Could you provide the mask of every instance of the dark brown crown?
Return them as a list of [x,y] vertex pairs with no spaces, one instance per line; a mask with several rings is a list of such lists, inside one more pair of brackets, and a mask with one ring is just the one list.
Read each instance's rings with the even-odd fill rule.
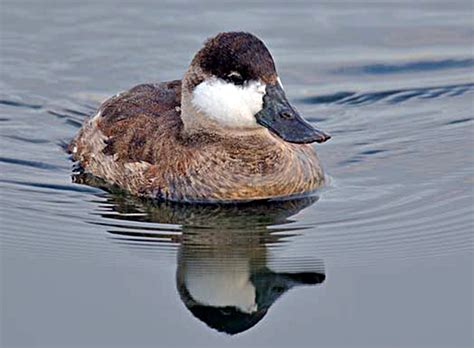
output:
[[252,34],[243,32],[224,32],[206,41],[204,47],[197,53],[192,62],[192,65],[198,65],[206,73],[225,79],[233,72],[238,72],[245,81],[254,80],[261,80],[267,83],[274,83],[277,78],[276,70],[272,56],[262,41]]

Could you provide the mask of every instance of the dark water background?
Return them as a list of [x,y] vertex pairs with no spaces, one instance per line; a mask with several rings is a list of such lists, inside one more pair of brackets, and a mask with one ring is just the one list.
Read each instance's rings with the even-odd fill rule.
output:
[[[468,347],[473,345],[473,232],[474,106],[473,10],[471,1],[309,2],[257,2],[49,1],[2,1],[0,5],[1,51],[0,117],[1,281],[1,345],[5,347],[179,347],[184,346],[281,347]],[[71,163],[61,146],[75,134],[85,116],[90,115],[103,98],[140,83],[180,78],[191,58],[205,38],[227,30],[246,30],[261,36],[272,52],[288,96],[305,117],[333,135],[333,140],[317,148],[331,181],[317,201],[241,208],[191,207],[142,202],[71,182]],[[257,290],[264,317],[248,331],[232,336],[211,329],[205,313],[200,320],[188,308],[183,283],[198,282],[213,299],[249,285],[249,279]],[[240,326],[239,319],[224,311],[218,325]]]

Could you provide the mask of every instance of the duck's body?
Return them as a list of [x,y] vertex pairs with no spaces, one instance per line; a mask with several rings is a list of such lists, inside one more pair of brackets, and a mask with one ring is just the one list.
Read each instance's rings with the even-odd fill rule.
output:
[[[244,201],[304,194],[313,191],[323,183],[324,175],[313,147],[307,144],[290,143],[281,138],[294,136],[284,127],[273,132],[257,123],[253,124],[252,119],[256,111],[235,110],[234,100],[226,102],[227,94],[219,96],[219,104],[223,99],[227,104],[223,106],[211,104],[215,94],[233,88],[240,94],[251,88],[250,99],[257,87],[261,99],[260,106],[262,110],[266,95],[261,90],[261,84],[237,86],[216,85],[221,82],[195,64],[191,66],[184,79],[156,84],[140,85],[109,99],[101,105],[96,115],[86,122],[70,147],[73,157],[86,171],[121,187],[135,195],[178,201]],[[236,101],[239,106],[250,98],[245,95]],[[258,79],[267,83],[278,83],[265,76]],[[218,108],[225,109],[223,114],[209,112]],[[207,85],[202,82],[207,79],[211,82]],[[217,117],[208,117],[211,113]],[[278,136],[274,132],[284,133]]]

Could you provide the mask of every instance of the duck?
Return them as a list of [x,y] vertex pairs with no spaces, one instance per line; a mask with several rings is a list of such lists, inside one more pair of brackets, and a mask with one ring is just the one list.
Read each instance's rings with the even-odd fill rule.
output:
[[324,184],[325,175],[312,143],[324,143],[331,136],[306,121],[289,102],[277,72],[273,58],[265,44],[253,34],[245,32],[222,32],[207,40],[195,55],[181,80],[141,84],[104,101],[93,116],[85,121],[68,148],[72,158],[83,171],[134,196],[177,202],[206,203],[246,202],[260,200],[275,200],[311,194]]

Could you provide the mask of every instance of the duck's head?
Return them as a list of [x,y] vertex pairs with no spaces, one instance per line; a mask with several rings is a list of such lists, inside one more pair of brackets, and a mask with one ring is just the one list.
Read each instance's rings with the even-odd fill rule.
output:
[[215,131],[240,132],[267,129],[285,141],[293,143],[302,143],[323,142],[329,139],[329,135],[317,129],[302,118],[296,110],[288,101],[277,73],[272,56],[262,41],[250,33],[238,32],[221,33],[207,41],[204,46],[195,56],[183,80],[182,106],[183,110],[182,118],[186,129],[194,131],[205,129],[211,129]]

